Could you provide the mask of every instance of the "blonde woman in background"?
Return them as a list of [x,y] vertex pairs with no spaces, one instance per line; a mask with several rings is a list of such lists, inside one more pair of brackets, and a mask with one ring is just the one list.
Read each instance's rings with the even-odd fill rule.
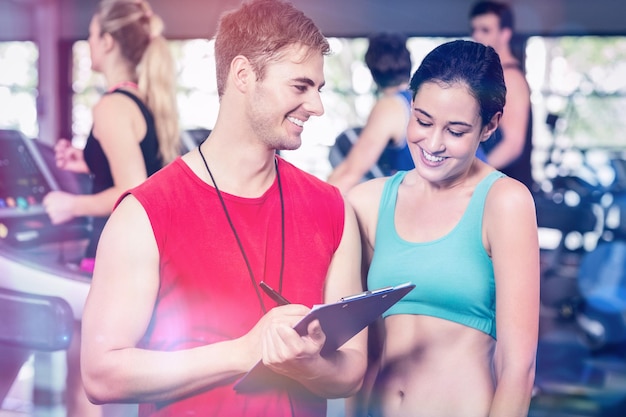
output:
[[[45,197],[44,204],[52,222],[58,224],[80,216],[93,216],[93,233],[81,264],[82,270],[91,271],[100,234],[119,196],[126,190],[136,186],[178,156],[180,151],[178,116],[175,97],[175,65],[166,40],[162,35],[163,20],[152,11],[149,4],[142,0],[103,0],[99,4],[90,24],[88,37],[93,71],[102,73],[106,81],[107,91],[93,108],[93,126],[83,150],[73,147],[67,139],[60,139],[55,147],[57,165],[62,168],[92,175],[92,194],[78,195],[58,191],[52,192]],[[83,391],[79,362],[80,329],[78,325],[68,353],[67,401],[67,416],[86,417],[103,415],[101,408],[90,403]]]

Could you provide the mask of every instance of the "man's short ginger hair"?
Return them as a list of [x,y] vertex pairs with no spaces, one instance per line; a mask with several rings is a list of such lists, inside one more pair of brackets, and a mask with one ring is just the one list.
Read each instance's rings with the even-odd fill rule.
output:
[[231,63],[236,56],[245,56],[251,63],[256,73],[257,79],[263,80],[267,63],[280,59],[286,48],[292,45],[302,45],[308,47],[310,53],[317,52],[327,56],[330,52],[330,45],[313,21],[289,3],[279,0],[251,0],[243,3],[240,7],[221,16],[215,38],[216,77],[219,98],[223,96]]

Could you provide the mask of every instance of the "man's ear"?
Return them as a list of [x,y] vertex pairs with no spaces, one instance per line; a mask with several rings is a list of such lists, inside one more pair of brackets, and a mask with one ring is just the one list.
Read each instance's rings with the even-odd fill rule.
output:
[[497,112],[491,119],[482,129],[482,131],[480,141],[483,142],[489,138],[494,133],[498,126],[502,115],[502,112]]
[[513,32],[511,28],[505,27],[506,28],[501,28],[501,32],[502,42],[503,45],[509,45],[511,41],[513,34]]
[[244,56],[238,54],[231,62],[229,76],[233,86],[242,92],[247,91],[256,79],[256,74],[249,60]]

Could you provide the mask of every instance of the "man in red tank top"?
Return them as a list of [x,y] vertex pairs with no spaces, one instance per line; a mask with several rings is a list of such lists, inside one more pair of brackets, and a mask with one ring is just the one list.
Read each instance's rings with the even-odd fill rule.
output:
[[[310,117],[324,113],[319,91],[324,84],[323,58],[329,51],[328,43],[313,22],[290,4],[275,0],[251,0],[221,17],[215,43],[217,78],[220,108],[216,124],[208,138],[197,148],[184,155],[121,197],[102,235],[96,258],[93,281],[83,318],[83,372],[86,390],[93,402],[138,402],[140,416],[326,416],[326,398],[347,397],[360,387],[366,366],[366,330],[360,333],[330,355],[320,355],[326,337],[318,322],[313,322],[304,336],[297,333],[292,328],[315,305],[362,291],[360,274],[361,246],[355,215],[338,190],[278,157],[275,151],[299,148],[303,127]],[[232,385],[260,360],[275,373],[288,377],[289,383],[278,385],[268,382],[261,392],[244,393],[234,390]],[[279,305],[258,286],[263,280],[293,304]]]

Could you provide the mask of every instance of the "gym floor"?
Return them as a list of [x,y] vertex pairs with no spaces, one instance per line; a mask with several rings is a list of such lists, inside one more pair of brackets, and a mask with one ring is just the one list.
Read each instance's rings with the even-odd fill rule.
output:
[[536,394],[532,402],[529,417],[623,417],[626,413],[626,349],[622,346],[609,346],[597,351],[589,348],[582,340],[576,324],[574,320],[553,319],[542,317],[540,324],[541,331],[537,355]]

